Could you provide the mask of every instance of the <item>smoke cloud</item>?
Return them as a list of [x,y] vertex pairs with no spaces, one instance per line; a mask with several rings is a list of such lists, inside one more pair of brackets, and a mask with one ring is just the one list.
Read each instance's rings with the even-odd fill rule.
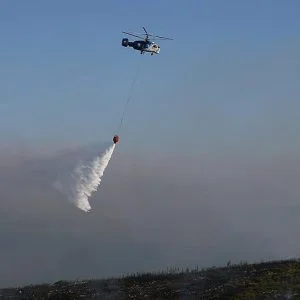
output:
[[0,243],[0,286],[14,285],[68,279],[114,276],[130,272],[159,270],[172,266],[185,267],[219,265],[225,264],[229,259],[233,262],[280,258],[298,255],[300,250],[299,233],[300,223],[299,188],[300,168],[299,159],[291,157],[260,157],[249,159],[237,155],[231,156],[201,155],[197,157],[186,154],[174,155],[152,154],[141,152],[128,154],[116,148],[107,168],[99,189],[91,194],[89,201],[94,209],[87,215],[68,201],[67,196],[53,187],[53,183],[60,175],[73,171],[79,160],[90,162],[110,147],[111,143],[85,147],[49,153],[18,147],[19,151],[1,151],[0,186],[1,195],[0,210]]

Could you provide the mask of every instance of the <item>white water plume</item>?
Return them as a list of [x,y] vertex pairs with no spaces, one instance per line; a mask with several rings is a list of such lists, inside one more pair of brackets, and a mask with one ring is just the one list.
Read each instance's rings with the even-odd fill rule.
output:
[[113,152],[115,148],[115,143],[106,149],[102,155],[97,156],[90,160],[84,161],[80,161],[70,174],[60,179],[54,183],[55,188],[67,195],[69,201],[73,203],[77,207],[86,212],[90,212],[91,208],[88,198],[91,197],[92,193],[96,191],[101,182],[105,170],[112,156]]

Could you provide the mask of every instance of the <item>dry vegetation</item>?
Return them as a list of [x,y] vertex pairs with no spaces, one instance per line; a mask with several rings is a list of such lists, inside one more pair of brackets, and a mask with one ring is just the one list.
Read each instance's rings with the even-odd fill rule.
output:
[[156,273],[136,274],[119,278],[73,282],[61,281],[51,284],[31,285],[18,288],[13,288],[0,290],[0,299],[300,299],[300,260],[296,259],[291,260],[273,261],[253,264],[249,264],[242,262],[237,265],[231,265],[229,261],[226,267],[218,268],[187,270],[183,271],[177,270],[173,270],[168,272]]

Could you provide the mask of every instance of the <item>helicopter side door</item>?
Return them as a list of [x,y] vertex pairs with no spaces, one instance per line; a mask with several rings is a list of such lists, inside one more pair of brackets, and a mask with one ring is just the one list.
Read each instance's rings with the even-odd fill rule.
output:
[[139,50],[143,50],[145,47],[145,42],[143,41],[134,41],[133,46],[134,49]]

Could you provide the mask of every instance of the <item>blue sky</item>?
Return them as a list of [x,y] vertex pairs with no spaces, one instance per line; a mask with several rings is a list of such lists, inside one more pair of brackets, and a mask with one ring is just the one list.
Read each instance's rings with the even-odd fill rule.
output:
[[[248,135],[250,142],[265,130],[269,136],[272,130],[265,123],[273,121],[274,112],[282,112],[282,102],[289,106],[284,108],[286,119],[275,123],[282,129],[282,123],[287,131],[293,130],[295,124],[288,126],[299,108],[298,97],[299,64],[298,60],[300,23],[298,13],[300,6],[299,1],[190,1],[154,2],[128,1],[67,1],[36,2],[2,1],[0,5],[0,32],[2,39],[0,53],[0,86],[1,108],[0,128],[2,137],[10,139],[21,138],[32,143],[57,143],[68,140],[83,143],[96,140],[109,140],[117,127],[133,78],[141,58],[143,65],[125,119],[122,139],[123,147],[129,151],[135,142],[146,136],[143,146],[165,151],[161,142],[168,136],[171,148],[178,148],[178,140],[183,145],[187,143],[192,135],[202,136],[206,142],[196,143],[208,151],[236,143],[242,144],[243,136]],[[141,56],[138,52],[121,47],[122,31],[142,32],[142,25],[155,34],[174,37],[174,41],[161,41],[162,50],[159,56]]]

